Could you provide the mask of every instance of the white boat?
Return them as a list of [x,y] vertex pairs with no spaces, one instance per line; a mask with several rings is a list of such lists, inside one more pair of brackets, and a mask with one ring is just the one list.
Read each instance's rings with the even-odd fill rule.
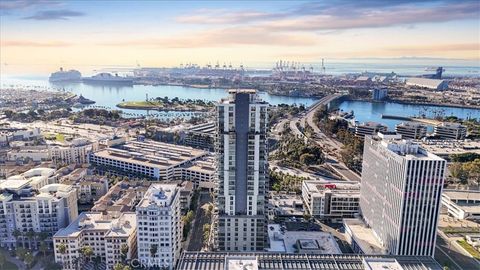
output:
[[80,72],[76,70],[72,70],[64,71],[63,68],[60,68],[60,70],[51,74],[49,78],[49,81],[52,82],[66,82],[77,81],[81,81],[82,77]]
[[118,74],[113,75],[109,73],[103,72],[105,73],[100,73],[96,75],[89,77],[85,77],[82,79],[84,83],[88,83],[103,84],[101,83],[107,84],[111,83],[118,84],[133,84],[133,79],[131,78],[118,76]]

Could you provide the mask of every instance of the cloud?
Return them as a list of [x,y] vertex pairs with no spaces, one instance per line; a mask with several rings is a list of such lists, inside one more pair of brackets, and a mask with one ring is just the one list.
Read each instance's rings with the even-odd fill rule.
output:
[[63,9],[64,10],[51,10],[39,11],[33,15],[31,16],[25,17],[22,19],[31,20],[67,20],[71,17],[75,17],[84,16],[85,14],[81,12]]
[[1,46],[18,47],[65,47],[73,45],[70,43],[65,42],[61,41],[53,41],[43,42],[27,40],[4,40],[6,41],[2,41]]
[[419,53],[442,52],[468,51],[480,51],[480,43],[461,43],[459,44],[444,44],[438,45],[434,44],[430,45],[413,45],[407,46],[391,47],[385,49],[391,51],[396,51],[404,53],[415,54]]
[[256,26],[262,27],[267,31],[303,31],[336,30],[362,28],[375,28],[402,25],[413,27],[418,23],[442,22],[469,19],[477,19],[480,15],[480,2],[476,0],[471,1],[435,0],[426,1],[398,0],[387,1],[381,0],[368,0],[362,1],[340,0],[338,1],[314,2],[298,5],[282,12],[272,13],[248,10],[239,11],[209,10],[196,11],[194,14],[186,15],[177,18],[177,22],[196,24],[216,24],[220,25],[231,24],[250,24],[254,22]]
[[139,46],[157,48],[194,48],[217,47],[241,45],[276,46],[310,46],[316,44],[318,38],[310,34],[299,34],[277,33],[273,32],[269,33],[254,27],[229,27],[231,28],[208,30],[183,35],[152,39],[124,40],[116,42],[108,42],[99,44],[105,46]]
[[16,10],[23,9],[31,7],[38,6],[52,5],[56,5],[60,3],[59,1],[49,0],[1,0],[0,3],[0,10],[6,11],[9,10]]
[[[181,23],[196,24],[238,24],[260,20],[263,20],[271,18],[275,18],[278,14],[269,13],[251,10],[245,10],[238,12],[233,12],[223,9],[200,9],[195,11],[195,14],[191,14],[177,17],[176,21]],[[201,15],[197,14],[201,13]]]

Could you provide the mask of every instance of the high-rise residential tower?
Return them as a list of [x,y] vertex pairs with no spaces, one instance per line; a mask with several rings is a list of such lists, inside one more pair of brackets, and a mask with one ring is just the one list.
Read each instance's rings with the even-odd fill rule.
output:
[[446,167],[446,161],[439,157],[426,151],[410,141],[402,140],[400,135],[390,135],[378,133],[378,136],[366,136],[363,160],[360,205],[364,221],[370,226],[383,247],[388,253],[396,255],[422,255],[433,256],[435,247],[436,234],[441,197],[442,187],[444,182]]
[[268,104],[260,100],[255,90],[230,90],[228,99],[221,100],[217,107],[217,140],[216,144],[218,181],[217,198],[218,215],[215,226],[215,248],[224,251],[260,251],[264,249],[266,242],[266,220],[265,199],[268,189],[268,176],[267,125],[268,117],[267,112]]

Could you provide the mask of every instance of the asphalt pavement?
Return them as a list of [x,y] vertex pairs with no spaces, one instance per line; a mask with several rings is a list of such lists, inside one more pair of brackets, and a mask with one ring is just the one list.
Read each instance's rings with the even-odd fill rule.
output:
[[206,214],[205,210],[202,206],[213,201],[209,193],[205,192],[201,192],[199,195],[199,201],[197,205],[197,209],[195,212],[195,216],[194,220],[189,237],[190,237],[186,250],[191,251],[201,251],[203,244],[203,224],[210,224],[210,217]]

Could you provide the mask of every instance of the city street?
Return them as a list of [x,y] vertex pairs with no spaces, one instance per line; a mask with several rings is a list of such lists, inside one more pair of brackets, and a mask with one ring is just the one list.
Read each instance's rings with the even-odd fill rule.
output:
[[201,251],[203,244],[203,224],[210,224],[210,217],[206,213],[204,205],[212,202],[212,199],[209,193],[205,192],[201,192],[199,195],[199,199],[196,212],[195,210],[195,216],[194,221],[192,225],[189,237],[190,237],[189,241],[188,246],[185,250],[192,251]]
[[446,265],[452,270],[476,270],[480,269],[480,263],[472,258],[465,255],[460,251],[449,241],[447,241],[439,235],[437,239],[435,254],[435,258],[442,266]]

